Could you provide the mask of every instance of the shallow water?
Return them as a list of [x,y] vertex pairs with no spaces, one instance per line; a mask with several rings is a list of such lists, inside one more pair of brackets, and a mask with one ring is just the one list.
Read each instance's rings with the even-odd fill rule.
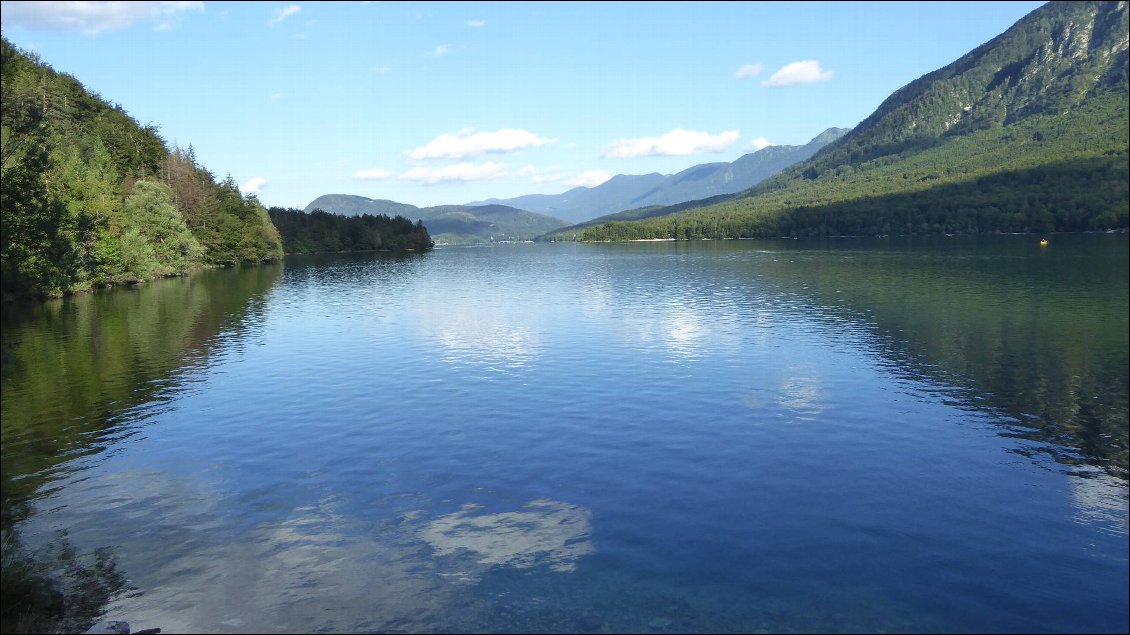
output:
[[443,249],[401,258],[373,254],[290,258],[283,265],[205,274],[52,303],[8,319],[3,330],[3,474],[6,495],[30,502],[16,526],[28,542],[49,541],[60,528],[82,549],[110,545],[137,591],[114,602],[110,615],[168,632],[343,631],[1127,631],[1127,538],[1128,252],[1126,236],[1056,236],[1045,250],[1028,236],[902,241],[750,241],[597,245],[525,244]]

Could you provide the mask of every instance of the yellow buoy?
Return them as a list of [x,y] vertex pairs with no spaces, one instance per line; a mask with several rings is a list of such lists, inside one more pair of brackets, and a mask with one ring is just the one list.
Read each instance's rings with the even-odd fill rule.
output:
[[1039,243],[1041,247],[1045,247],[1049,245],[1049,241],[1046,239],[1041,239]]

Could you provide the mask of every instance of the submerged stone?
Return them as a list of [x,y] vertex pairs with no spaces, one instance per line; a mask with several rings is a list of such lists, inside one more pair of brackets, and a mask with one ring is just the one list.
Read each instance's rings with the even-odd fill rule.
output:
[[97,623],[85,632],[88,635],[99,635],[114,634],[129,635],[131,632],[129,624],[124,621],[112,620],[108,620]]

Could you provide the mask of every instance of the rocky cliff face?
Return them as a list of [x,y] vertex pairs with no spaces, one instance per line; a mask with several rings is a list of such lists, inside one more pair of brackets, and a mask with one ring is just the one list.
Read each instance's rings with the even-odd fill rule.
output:
[[925,75],[892,94],[876,111],[839,142],[831,145],[817,157],[819,167],[861,163],[876,157],[929,146],[944,136],[953,136],[1006,125],[1037,114],[1061,114],[1097,96],[1116,90],[1126,91],[1127,80],[1128,30],[1128,2],[1052,2],[1034,11],[1004,33],[943,68]]

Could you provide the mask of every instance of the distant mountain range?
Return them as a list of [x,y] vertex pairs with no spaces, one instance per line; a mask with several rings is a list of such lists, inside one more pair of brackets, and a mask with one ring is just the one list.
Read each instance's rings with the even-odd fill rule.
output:
[[304,208],[307,213],[320,209],[326,212],[347,216],[376,215],[401,216],[415,220],[422,220],[433,240],[438,244],[458,244],[529,240],[566,225],[563,221],[545,215],[501,205],[468,206],[464,205],[446,205],[422,208],[393,201],[346,194],[330,194],[319,197]]
[[461,205],[446,205],[422,208],[395,201],[343,194],[329,194],[318,197],[304,208],[308,213],[316,209],[346,216],[354,216],[362,214],[400,216],[422,221],[437,244],[477,243],[508,240],[530,240],[568,225],[562,218],[576,222],[586,220],[598,214],[645,206],[663,205],[742,191],[797,162],[809,158],[821,148],[848,133],[847,129],[829,128],[804,146],[771,146],[743,156],[731,163],[700,164],[673,175],[619,175],[596,187],[579,187],[558,195],[528,195],[502,201],[495,199]]
[[550,215],[576,224],[601,215],[644,207],[673,204],[743,191],[790,166],[811,157],[823,147],[850,131],[844,128],[829,128],[803,146],[770,146],[745,155],[730,163],[721,162],[695,165],[676,174],[618,175],[596,187],[578,187],[556,195],[528,195],[507,199],[490,199],[471,203],[467,205],[500,204]]
[[549,239],[613,240],[948,233],[1087,231],[1128,228],[1128,151],[1130,147],[1127,2],[1049,2],[1026,16],[1002,34],[942,68],[899,88],[852,131],[809,158],[741,194],[612,214],[558,232]]

